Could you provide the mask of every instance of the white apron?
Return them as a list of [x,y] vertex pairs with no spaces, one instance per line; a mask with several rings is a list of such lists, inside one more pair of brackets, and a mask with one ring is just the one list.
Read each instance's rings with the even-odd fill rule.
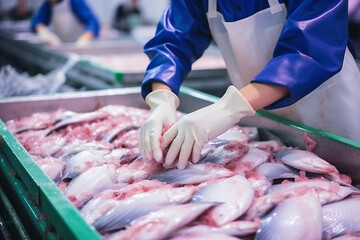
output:
[[[250,83],[254,76],[260,72],[272,57],[274,49],[286,19],[286,8],[284,4],[280,4],[278,0],[268,0],[269,7],[246,18],[233,22],[225,22],[223,16],[217,10],[217,0],[209,0],[209,10],[207,14],[212,35],[222,54],[227,67],[228,74],[234,86],[241,88]],[[360,142],[360,74],[355,61],[348,49],[346,49],[342,70],[299,101],[290,106],[269,111],[273,113],[286,118],[315,128],[333,133]]]
[[82,34],[84,30],[84,26],[77,18],[74,14],[71,8],[70,0],[64,0],[59,3],[54,5],[52,11],[52,17],[51,21],[53,30],[62,41],[67,42],[75,42],[78,38]]

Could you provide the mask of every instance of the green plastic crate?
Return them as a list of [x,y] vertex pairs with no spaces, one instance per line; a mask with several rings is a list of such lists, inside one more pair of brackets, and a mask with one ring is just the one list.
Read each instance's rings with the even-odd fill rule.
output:
[[99,240],[103,238],[100,235],[94,228],[87,224],[76,208],[59,189],[55,183],[50,180],[31,157],[14,136],[7,128],[3,121],[0,120],[0,165],[1,185],[4,185],[13,196],[17,203],[12,205],[19,207],[17,213],[29,219],[23,223],[29,234],[37,238],[31,237],[31,239],[37,239],[40,237],[43,239],[55,239],[78,240],[82,239],[91,240]]

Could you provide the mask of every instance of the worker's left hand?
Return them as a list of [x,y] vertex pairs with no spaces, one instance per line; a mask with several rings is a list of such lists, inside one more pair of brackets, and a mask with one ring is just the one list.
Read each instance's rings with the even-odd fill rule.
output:
[[163,162],[163,153],[161,147],[161,137],[163,130],[169,127],[177,121],[177,112],[176,110],[180,103],[178,97],[169,89],[157,89],[148,94],[145,100],[149,106],[151,110],[151,114],[142,127],[140,133],[139,145],[139,149],[143,159],[150,161],[150,160],[154,160],[157,162]]
[[51,31],[50,30],[48,27],[41,25],[42,26],[38,26],[37,30],[37,34],[39,38],[42,42],[46,43],[52,46],[58,46],[61,44],[61,40],[60,39],[56,34]]
[[199,160],[202,148],[207,141],[216,137],[226,131],[235,124],[239,122],[242,117],[256,114],[251,106],[238,90],[234,86],[230,86],[222,98],[214,104],[198,110],[183,117],[168,130],[163,136],[162,149],[169,147],[164,164],[168,166],[172,165],[177,158],[178,157],[177,167],[184,170],[191,155],[191,159],[193,163],[197,163]]
[[93,39],[93,33],[89,32],[86,32],[84,33],[77,39],[76,44],[77,47],[84,47],[88,45]]

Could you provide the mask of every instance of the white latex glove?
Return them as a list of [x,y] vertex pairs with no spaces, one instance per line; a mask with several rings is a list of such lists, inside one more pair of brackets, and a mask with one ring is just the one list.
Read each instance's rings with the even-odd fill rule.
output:
[[84,47],[86,46],[92,41],[92,37],[87,34],[84,34],[80,36],[77,40],[75,44],[78,47]]
[[57,35],[52,32],[46,27],[41,27],[43,28],[38,29],[37,34],[41,41],[51,45],[54,46],[59,46],[61,44],[61,40],[59,39]]
[[239,122],[242,117],[254,115],[255,112],[251,106],[238,90],[233,86],[229,86],[223,97],[219,99],[216,103],[198,110],[183,117],[168,130],[163,136],[162,148],[170,147],[165,159],[164,165],[171,166],[178,157],[178,162],[177,167],[184,170],[191,155],[191,159],[193,163],[198,163],[202,149],[206,142],[218,136],[226,131],[235,124]]
[[168,90],[156,90],[147,95],[145,102],[149,105],[152,112],[150,116],[145,123],[141,129],[140,134],[139,145],[139,149],[142,156],[145,160],[151,160],[153,159],[159,163],[163,161],[163,155],[160,142],[163,129],[168,128],[177,121],[177,112],[176,110],[179,105],[179,100],[177,96],[172,92]]

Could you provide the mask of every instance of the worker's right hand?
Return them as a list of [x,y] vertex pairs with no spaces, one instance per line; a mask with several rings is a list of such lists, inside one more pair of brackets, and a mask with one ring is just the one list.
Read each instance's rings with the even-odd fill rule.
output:
[[45,27],[38,28],[37,31],[38,36],[41,41],[50,45],[54,46],[58,46],[61,44],[61,40],[59,39],[57,35],[52,32],[46,27],[44,26]]
[[177,121],[177,112],[176,110],[179,105],[179,100],[177,96],[172,92],[168,90],[160,89],[161,90],[156,90],[147,95],[145,102],[150,106],[151,112],[150,116],[145,123],[141,129],[139,143],[139,149],[142,156],[145,160],[154,160],[159,163],[163,161],[163,155],[161,147],[161,139],[163,130],[168,128]]

